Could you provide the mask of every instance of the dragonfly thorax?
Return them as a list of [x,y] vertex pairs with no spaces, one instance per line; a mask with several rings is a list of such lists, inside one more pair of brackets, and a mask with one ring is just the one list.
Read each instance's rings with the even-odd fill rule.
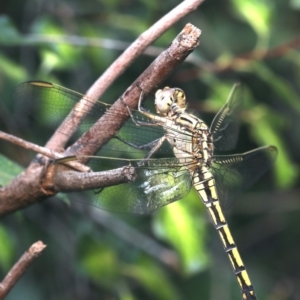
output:
[[173,147],[174,154],[183,165],[188,165],[188,169],[192,172],[199,166],[205,165],[209,167],[212,161],[214,149],[212,135],[207,125],[202,120],[191,114],[185,112],[177,111],[172,108],[166,118],[172,122],[165,122],[166,139]]
[[184,112],[186,108],[186,99],[185,94],[181,89],[177,88],[175,88],[165,87],[163,90],[159,89],[155,94],[155,103],[156,111],[159,115],[166,116],[171,112],[172,113]]

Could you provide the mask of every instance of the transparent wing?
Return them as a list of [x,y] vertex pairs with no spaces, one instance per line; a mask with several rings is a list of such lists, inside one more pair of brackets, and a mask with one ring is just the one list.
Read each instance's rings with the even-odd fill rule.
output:
[[248,188],[253,184],[271,167],[275,160],[277,155],[277,149],[273,146],[266,146],[268,147],[263,147],[241,154],[221,156],[215,156],[211,169],[211,171],[215,179],[219,197],[222,207],[225,209],[229,208],[233,203],[237,196],[244,190]]
[[[112,105],[99,101],[94,105],[92,99],[84,95],[58,85],[46,82],[38,81],[29,81],[20,84],[16,89],[15,95],[17,111],[22,111],[26,110],[26,116],[19,113],[16,118],[21,124],[19,126],[27,132],[36,132],[35,136],[43,137],[46,140],[34,141],[40,144],[45,143],[60,123],[69,113],[72,108],[75,107],[74,112],[86,115],[77,132],[77,136],[85,132],[104,114],[113,116],[111,123],[122,114],[124,119],[124,114],[119,111],[110,109]],[[117,134],[117,136],[126,141],[138,146],[146,144],[161,137],[164,133],[164,129],[160,126],[136,126],[129,118]],[[131,147],[123,143],[117,139],[112,139],[109,143],[104,146],[102,151],[99,155],[104,156],[108,156],[135,158],[140,158],[144,157],[147,150],[142,151]],[[157,154],[163,153],[168,156],[172,156],[172,149],[166,142]],[[151,123],[152,121],[141,115],[139,112],[133,111],[135,118],[140,121]],[[61,133],[71,138],[71,132],[64,129]],[[84,105],[77,105],[80,99],[84,99]],[[22,119],[18,116],[22,115]],[[181,138],[185,138],[182,134]]]
[[[175,159],[160,159],[147,161],[143,167],[136,167],[136,180],[130,183],[126,183],[104,188],[99,191],[91,191],[86,199],[82,198],[80,201],[86,202],[97,207],[111,212],[124,213],[146,214],[177,200],[184,198],[189,192],[191,188],[191,177],[189,171],[184,167]],[[93,166],[100,161],[105,164],[105,159],[100,158],[91,162]],[[124,165],[129,164],[125,160]]]
[[[85,201],[107,211],[118,212],[148,213],[159,207],[182,198],[187,194],[191,187],[190,173],[174,158],[172,149],[167,142],[156,153],[156,157],[173,157],[169,159],[148,160],[143,167],[136,167],[137,178],[134,182],[106,188],[89,192],[91,199]],[[18,105],[22,111],[26,108],[28,118],[23,120],[24,127],[29,131],[37,131],[38,135],[48,139],[51,133],[69,113],[74,106],[75,113],[82,113],[86,115],[76,135],[86,132],[103,114],[111,114],[113,120],[119,117],[120,111],[111,110],[111,105],[100,101],[93,105],[93,100],[86,96],[58,85],[45,82],[35,81],[21,83],[16,89],[15,96]],[[161,126],[137,126],[130,118],[118,132],[117,136],[129,143],[138,146],[147,144],[163,136],[165,132]],[[142,159],[148,153],[148,149],[143,150],[134,148],[118,139],[112,138],[97,154],[103,157],[127,158]],[[120,160],[98,158],[90,161],[93,171],[109,170],[120,166]],[[143,117],[137,112],[133,112],[136,120],[152,123],[149,119]],[[80,99],[84,99],[84,106],[77,105]],[[71,132],[63,131],[66,136],[71,137]],[[50,127],[49,132],[45,132],[44,126]],[[41,129],[36,124],[42,124]],[[76,196],[81,193],[72,193]],[[181,134],[181,138],[186,138]],[[127,161],[122,161],[127,165]],[[81,201],[86,198],[82,197]]]
[[[124,184],[103,189],[97,192],[92,192],[92,204],[109,211],[122,212],[147,213],[176,200],[183,198],[191,188],[190,172],[174,158],[172,149],[168,143],[164,144],[156,154],[158,159],[147,161],[143,167],[137,167],[137,180],[129,184]],[[86,117],[77,133],[85,132],[90,126],[104,114],[110,114],[117,119],[120,112],[111,110],[111,105],[100,101],[89,111],[93,101],[88,97],[76,92],[54,84],[42,82],[25,82],[18,86],[15,94],[21,110],[27,109],[29,114],[34,120],[30,118],[22,120],[25,128],[28,122],[30,130],[40,131],[39,135],[47,138],[51,135],[45,132],[44,125],[40,127],[36,124],[49,125],[54,129],[75,105],[76,110],[84,111]],[[268,147],[237,155],[215,157],[211,170],[215,177],[220,200],[227,208],[238,192],[246,188],[256,181],[270,166],[276,155],[276,148]],[[211,128],[215,141],[215,149],[226,150],[233,148],[236,142],[239,127],[238,120],[241,104],[239,88],[235,86],[227,102],[214,119]],[[164,129],[160,126],[136,126],[130,118],[117,134],[122,139],[137,146],[147,144],[161,137],[164,133]],[[143,158],[148,151],[134,148],[118,139],[113,139],[103,147],[98,155],[120,158],[131,158],[138,159]],[[118,167],[117,160],[110,160],[106,163],[106,170]],[[177,139],[186,139],[190,143],[191,137],[178,132]],[[150,122],[152,121],[140,116],[138,112],[134,112],[136,118],[142,121]],[[86,102],[84,106],[76,105],[81,98]],[[61,132],[69,137],[72,133],[65,131]],[[161,159],[162,155],[167,158]]]
[[224,151],[231,150],[235,148],[238,137],[239,129],[239,118],[242,105],[241,88],[240,84],[236,83],[233,87],[229,96],[225,104],[217,114],[213,120],[211,125],[210,130],[213,135],[214,147],[218,150]]

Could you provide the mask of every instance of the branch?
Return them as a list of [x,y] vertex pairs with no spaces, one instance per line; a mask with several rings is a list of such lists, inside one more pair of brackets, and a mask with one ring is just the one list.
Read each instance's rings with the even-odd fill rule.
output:
[[[97,80],[90,88],[85,94],[96,102],[103,94],[107,89],[128,67],[148,46],[179,20],[196,9],[205,0],[185,0],[154,24],[146,31],[141,34],[115,61]],[[64,128],[64,122],[56,131],[47,144],[46,147],[54,150],[63,148],[67,141],[67,136],[60,133],[65,131]],[[73,124],[73,132],[75,132],[85,115],[77,116],[72,113],[66,118],[66,123],[70,123],[69,117],[74,120]]]
[[[51,159],[55,159],[55,160],[64,158],[65,156],[50,149],[43,147],[37,145],[7,133],[0,131],[0,139],[2,139],[26,149],[33,151],[47,157]],[[79,171],[86,172],[90,171],[90,168],[76,161],[70,161],[63,164],[67,165],[74,169],[78,170]]]
[[47,245],[43,244],[40,240],[31,246],[28,251],[25,252],[19,260],[12,268],[8,273],[4,279],[0,284],[0,300],[4,299],[5,297],[13,287],[19,279],[27,270],[37,257],[39,256],[46,246]]
[[[153,62],[131,85],[125,92],[105,114],[80,138],[65,152],[66,156],[73,155],[78,155],[87,156],[95,154],[101,146],[108,142],[118,131],[129,117],[127,107],[123,104],[125,103],[132,109],[136,108],[141,91],[141,88],[144,92],[145,97],[166,78],[170,75],[173,70],[199,45],[200,30],[191,24],[187,24],[184,28],[174,40],[171,45],[156,58]],[[69,135],[70,126],[73,126],[74,122],[67,124],[67,121],[64,126],[68,126],[64,129]],[[86,112],[86,109],[80,109],[76,108],[76,111]],[[59,132],[64,132],[62,128]]]
[[63,155],[52,150],[47,148],[43,147],[37,145],[22,139],[14,136],[15,135],[8,134],[4,132],[0,131],[0,138],[7,141],[11,143],[19,146],[25,149],[31,150],[37,153],[39,153],[50,158],[55,159],[59,159],[63,157]]
[[[167,50],[165,50],[127,90],[123,96],[123,101],[132,108],[136,107],[140,93],[140,88],[142,88],[146,95],[171,73],[175,67],[187,57],[199,44],[199,38],[201,31],[192,25],[188,23],[183,30],[176,38]],[[57,192],[54,185],[51,186],[49,179],[54,179],[59,170],[56,173],[56,168],[50,168],[48,171],[49,161],[44,161],[34,162],[8,185],[0,189],[0,215],[4,215],[42,200],[46,197],[52,196]],[[83,156],[92,155],[115,134],[116,134],[128,117],[128,112],[124,103],[119,100],[111,107],[112,113],[108,112],[98,121],[63,154],[69,156],[79,155]],[[75,128],[74,121],[81,119],[87,114],[79,114],[88,110],[82,103],[78,103],[79,107],[81,105],[82,109],[78,108],[74,110],[77,114],[73,120],[65,123],[57,131],[65,138],[69,138],[69,130]],[[104,185],[99,181],[99,186]],[[119,113],[116,118],[116,112]],[[58,136],[59,143],[61,142]]]
[[[49,171],[48,174],[51,174],[53,176],[47,176],[43,183],[44,187],[47,187],[47,180],[49,185],[48,189],[52,189],[56,192],[72,192],[103,188],[106,187],[134,181],[136,179],[135,168],[130,166],[125,166],[120,168],[107,171],[97,172],[91,172],[85,173],[67,170],[61,170],[61,168],[54,172]],[[55,165],[51,165],[51,167],[55,168]]]

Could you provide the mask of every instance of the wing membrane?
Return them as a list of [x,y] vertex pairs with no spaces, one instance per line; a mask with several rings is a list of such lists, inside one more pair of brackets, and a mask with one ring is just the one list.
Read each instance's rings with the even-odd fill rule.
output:
[[223,151],[231,150],[235,148],[237,142],[239,130],[239,118],[241,110],[242,105],[241,88],[239,83],[236,83],[233,87],[229,96],[225,104],[217,114],[213,120],[211,125],[210,130],[213,135],[214,145],[215,149]]
[[219,197],[223,208],[229,208],[232,204],[238,194],[245,190],[255,183],[271,166],[275,161],[277,154],[276,148],[272,146],[266,146],[268,147],[263,147],[241,154],[221,156],[215,156],[213,166],[212,164],[211,170],[214,176],[216,183]]
[[[131,183],[105,188],[98,192],[92,192],[92,203],[98,207],[111,211],[118,212],[148,213],[164,205],[182,198],[187,195],[192,185],[190,173],[185,165],[181,163],[175,158],[171,147],[167,142],[156,153],[158,159],[146,161],[143,166],[136,166],[137,179]],[[49,124],[55,129],[74,106],[74,112],[85,117],[77,133],[82,134],[104,114],[110,114],[115,120],[121,112],[111,109],[111,105],[100,101],[96,103],[86,96],[55,84],[35,81],[36,82],[25,82],[17,87],[16,96],[20,109],[28,109],[30,115],[34,118],[40,118],[40,122]],[[264,147],[246,153],[226,156],[215,156],[211,167],[216,183],[220,200],[225,208],[229,207],[237,194],[250,186],[266,172],[274,161],[276,156],[276,147]],[[140,159],[144,158],[148,151],[135,148],[129,145],[140,146],[151,142],[163,136],[165,132],[163,126],[137,126],[130,118],[116,135],[122,139],[112,139],[100,150],[99,155],[104,156]],[[213,135],[215,150],[230,150],[234,148],[237,140],[239,129],[239,118],[242,102],[240,85],[236,83],[226,103],[214,119],[210,128]],[[114,168],[121,164],[127,164],[128,160],[113,159],[107,160],[102,157],[91,161],[95,171]],[[175,138],[187,143],[191,143],[191,135],[185,135],[179,130]],[[137,120],[150,123],[154,122],[136,112],[132,112]],[[70,138],[72,133],[65,130],[63,133]],[[30,127],[39,130],[36,122]],[[84,99],[84,105],[78,105],[80,99]],[[39,136],[50,136],[44,132],[40,132]],[[30,123],[30,118],[23,124]],[[129,142],[126,145],[122,140]],[[175,131],[177,129],[167,128]]]
[[[85,95],[52,83],[37,81],[29,81],[20,84],[16,89],[15,95],[17,106],[21,110],[27,110],[27,119],[23,118],[20,128],[29,128],[28,132],[37,132],[36,136],[45,137],[49,137],[51,133],[69,113],[74,106],[74,114],[85,116],[74,138],[88,130],[99,118],[105,114],[112,116],[112,122],[122,114],[124,117],[124,112],[110,109],[112,105],[99,101],[94,106],[94,101]],[[129,118],[117,134],[120,138],[137,146],[141,146],[161,137],[164,133],[164,129],[160,126],[137,126]],[[147,151],[139,150],[128,146],[113,138],[109,143],[104,146],[102,152],[98,155],[105,156],[109,154],[116,157],[142,158]],[[173,156],[171,147],[167,143],[157,152],[160,157],[162,153],[168,156]],[[134,116],[137,120],[149,123],[153,123],[153,121],[143,116],[138,111],[133,111]],[[65,129],[59,132],[71,138],[73,132]],[[79,105],[80,99],[83,99],[83,105]],[[43,132],[40,131],[39,127],[43,128]],[[50,131],[46,132],[44,126]],[[45,140],[38,143],[45,143]],[[43,127],[38,125],[43,123]],[[185,138],[181,134],[180,138]],[[106,128],[110,125],[105,124]],[[73,128],[72,124],[69,128]]]
[[[136,167],[136,180],[133,182],[121,184],[114,186],[106,187],[98,192],[89,191],[90,197],[86,198],[86,202],[102,209],[113,212],[122,213],[146,214],[170,203],[185,197],[190,190],[192,185],[191,178],[189,171],[179,163],[177,159],[173,158],[171,159],[159,159],[146,161],[144,166]],[[110,164],[112,160],[107,161],[100,157],[90,161],[90,164],[94,165],[101,163],[103,168],[106,163]],[[128,161],[117,160],[117,164],[127,165]],[[81,201],[85,202],[83,197]]]

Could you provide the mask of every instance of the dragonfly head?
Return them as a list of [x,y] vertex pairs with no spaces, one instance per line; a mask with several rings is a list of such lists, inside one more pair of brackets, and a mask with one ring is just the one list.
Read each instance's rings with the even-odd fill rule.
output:
[[182,89],[176,88],[165,87],[164,89],[159,89],[155,94],[155,103],[156,111],[159,115],[166,116],[174,106],[184,111],[186,108],[186,99],[185,94]]

